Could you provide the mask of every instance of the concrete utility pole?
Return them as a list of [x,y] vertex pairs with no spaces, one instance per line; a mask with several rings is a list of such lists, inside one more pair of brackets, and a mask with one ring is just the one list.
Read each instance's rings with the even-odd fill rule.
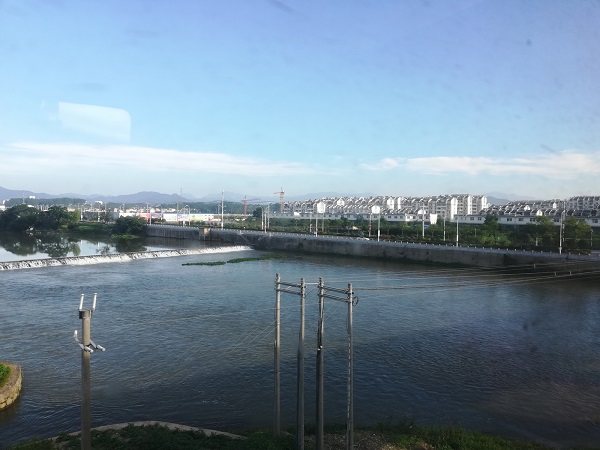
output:
[[316,401],[316,420],[317,424],[316,437],[316,446],[317,450],[323,450],[324,446],[324,366],[323,340],[324,334],[324,300],[325,290],[323,282],[323,278],[319,278],[318,290],[319,300],[319,316],[318,323],[317,346],[317,359],[316,364],[317,378]]
[[[304,345],[305,323],[305,307],[306,285],[302,277],[299,284],[282,282],[278,273],[276,279],[276,324],[275,331],[276,339],[274,352],[275,368],[275,416],[274,420],[275,426],[274,434],[278,435],[280,431],[280,343],[279,339],[280,333],[280,322],[277,317],[280,306],[280,293],[282,292],[300,295],[301,307],[301,314],[297,360],[297,433],[296,437],[297,449],[303,450],[304,446]],[[289,288],[300,289],[298,291]]]
[[74,338],[82,350],[82,393],[81,416],[81,450],[91,450],[91,400],[90,377],[90,360],[91,354],[95,350],[106,351],[103,347],[94,343],[90,337],[90,322],[96,307],[97,294],[94,293],[92,305],[92,309],[86,310],[83,309],[84,298],[85,294],[81,294],[79,309],[79,317],[82,321],[82,338],[83,342],[79,342],[76,329],[74,333]]
[[275,331],[274,354],[274,376],[275,374],[274,385],[274,435],[277,437],[281,435],[281,413],[280,406],[281,402],[280,397],[280,306],[281,292],[280,275],[276,273],[276,294],[275,317]]
[[[352,288],[352,284],[348,284],[348,289],[344,289],[322,286],[322,292],[320,296],[338,301],[346,302],[348,306],[347,330],[348,336],[348,371],[347,404],[347,450],[353,449],[353,426],[354,422],[353,405],[353,392],[354,388],[353,365],[353,340],[352,325],[353,307],[358,301],[358,297],[355,297]],[[345,297],[328,294],[329,291],[345,294]],[[321,293],[321,285],[320,290]]]
[[347,415],[348,413],[347,424],[347,449],[350,450],[354,449],[353,442],[353,426],[354,422],[353,405],[353,390],[354,385],[353,368],[353,335],[352,331],[353,307],[352,284],[348,284],[348,298],[347,302],[348,306],[348,394]]
[[299,333],[299,339],[297,359],[297,449],[301,450],[304,449],[304,352],[305,330],[305,301],[306,287],[303,277],[300,282],[300,287],[301,319]]
[[[353,426],[354,422],[353,403],[354,378],[353,373],[353,342],[352,323],[353,307],[358,303],[358,297],[354,296],[351,283],[346,289],[325,286],[322,278],[319,278],[318,288],[319,302],[319,316],[317,342],[317,370],[316,408],[317,430],[316,446],[318,450],[322,450],[324,446],[324,372],[323,368],[324,356],[323,344],[324,326],[324,299],[327,298],[347,303],[348,307],[347,331],[348,335],[348,373],[347,408],[347,449],[353,449]],[[297,426],[296,449],[304,449],[304,336],[305,318],[304,309],[306,286],[304,279],[300,279],[300,284],[282,282],[279,274],[276,274],[275,339],[275,371],[275,421],[275,435],[279,435],[280,431],[280,347],[279,343],[280,329],[280,293],[285,292],[301,296],[301,318],[297,365]],[[329,294],[330,291],[334,293],[345,294],[342,296]],[[300,289],[298,291],[290,288]]]

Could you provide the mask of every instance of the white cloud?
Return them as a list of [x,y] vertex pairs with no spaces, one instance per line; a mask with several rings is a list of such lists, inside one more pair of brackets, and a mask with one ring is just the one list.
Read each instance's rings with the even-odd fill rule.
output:
[[317,168],[303,164],[291,162],[278,162],[238,156],[224,153],[183,151],[174,149],[168,149],[122,145],[93,145],[70,143],[61,143],[21,142],[10,144],[0,157],[0,165],[14,171],[29,173],[35,168],[42,168],[46,170],[65,168],[72,170],[82,169],[107,170],[126,170],[136,174],[143,173],[169,173],[178,172],[257,176],[278,176],[312,174],[320,172]]
[[565,151],[552,154],[541,154],[533,157],[511,158],[487,157],[436,157],[414,158],[385,158],[373,164],[362,164],[361,168],[373,171],[386,170],[402,167],[412,171],[427,174],[438,174],[461,173],[472,175],[527,175],[544,176],[565,179],[583,176],[600,175],[600,152],[590,152]]
[[63,102],[59,102],[58,109],[58,119],[65,128],[122,142],[129,142],[131,131],[131,118],[129,113],[125,110],[117,108],[105,107],[94,105]]

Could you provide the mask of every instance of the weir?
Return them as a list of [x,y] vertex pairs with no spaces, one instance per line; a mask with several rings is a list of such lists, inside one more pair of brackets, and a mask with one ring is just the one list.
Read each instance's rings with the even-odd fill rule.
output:
[[5,270],[10,270],[59,266],[68,265],[85,265],[115,262],[126,262],[141,259],[146,259],[203,254],[212,254],[233,252],[246,251],[253,249],[246,245],[238,245],[236,246],[229,246],[205,248],[193,249],[182,249],[136,252],[85,256],[56,258],[52,258],[4,262],[0,262],[0,271]]

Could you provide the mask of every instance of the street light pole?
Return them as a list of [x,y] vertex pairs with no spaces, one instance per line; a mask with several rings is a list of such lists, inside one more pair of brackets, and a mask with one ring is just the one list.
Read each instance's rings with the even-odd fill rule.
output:
[[456,217],[456,247],[460,246],[459,245],[459,231],[458,218],[458,214]]
[[425,234],[425,229],[424,225],[425,225],[424,217],[425,215],[424,204],[423,202],[421,207],[422,217],[422,237],[424,240]]
[[563,224],[564,206],[563,209],[561,212],[560,218],[559,233],[559,254],[562,254],[563,231]]

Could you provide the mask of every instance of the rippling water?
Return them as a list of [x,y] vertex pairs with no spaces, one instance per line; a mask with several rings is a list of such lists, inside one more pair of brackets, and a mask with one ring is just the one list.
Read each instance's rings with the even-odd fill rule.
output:
[[[139,420],[161,420],[217,429],[272,425],[273,314],[275,273],[280,273],[284,281],[316,283],[321,276],[329,286],[343,287],[351,281],[360,299],[354,310],[355,423],[396,422],[408,417],[425,424],[457,423],[466,427],[511,436],[534,438],[550,444],[592,446],[600,441],[600,332],[600,284],[599,280],[542,278],[521,281],[511,276],[466,270],[446,269],[330,257],[296,257],[212,266],[181,266],[187,262],[224,260],[261,254],[252,250],[244,253],[187,256],[91,266],[70,266],[0,272],[0,358],[22,364],[24,376],[23,392],[18,404],[0,413],[0,447],[36,436],[50,436],[80,428],[80,351],[71,336],[81,325],[77,311],[80,293],[98,293],[98,307],[91,323],[92,339],[108,349],[92,355],[92,426]],[[346,305],[326,300],[325,347],[325,377],[326,421],[345,422],[347,360]],[[299,314],[298,296],[282,296],[282,423],[286,426],[295,424],[295,380]],[[315,284],[308,286],[306,313],[306,422],[314,422],[317,292]],[[385,286],[403,289],[360,290]]]

